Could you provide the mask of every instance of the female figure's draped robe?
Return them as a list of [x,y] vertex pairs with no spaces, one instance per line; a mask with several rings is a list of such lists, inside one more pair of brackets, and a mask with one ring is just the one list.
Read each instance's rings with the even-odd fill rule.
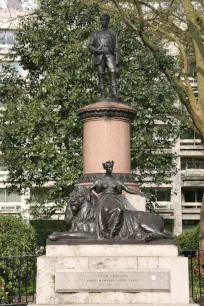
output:
[[97,211],[97,219],[98,217],[97,228],[98,238],[110,238],[117,237],[123,239],[133,239],[142,238],[145,234],[138,226],[138,222],[136,217],[133,211],[128,210],[123,200],[121,181],[107,181],[107,179],[96,180],[94,190],[97,193],[101,193],[98,198],[99,198],[98,206]]

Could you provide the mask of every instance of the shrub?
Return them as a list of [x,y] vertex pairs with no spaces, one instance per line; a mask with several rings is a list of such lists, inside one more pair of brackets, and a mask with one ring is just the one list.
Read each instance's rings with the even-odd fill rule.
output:
[[36,246],[36,236],[34,228],[31,225],[24,222],[22,218],[13,216],[0,215],[0,301],[7,304],[11,303],[19,297],[19,288],[21,288],[21,295],[32,293],[35,280],[35,275],[36,259],[35,255],[31,256],[35,252]]
[[34,228],[35,228],[37,241],[37,246],[39,247],[46,246],[46,240],[50,234],[51,234],[56,231],[67,231],[68,229],[68,227],[64,220],[32,220],[31,223]]
[[194,229],[190,230],[184,232],[178,236],[175,237],[175,238],[177,242],[179,253],[182,254],[180,253],[184,250],[197,250],[199,247],[199,231],[200,227],[198,224]]
[[0,252],[1,256],[8,255],[20,255],[23,253],[31,253],[35,251],[36,243],[36,236],[34,228],[29,224],[25,222],[22,218],[13,216],[1,215],[0,216]]

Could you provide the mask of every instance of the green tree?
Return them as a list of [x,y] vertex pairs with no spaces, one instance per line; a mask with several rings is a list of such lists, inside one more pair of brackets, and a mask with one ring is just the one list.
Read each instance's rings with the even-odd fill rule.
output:
[[[49,189],[41,204],[52,201],[54,204],[50,211],[50,215],[64,205],[63,199],[70,191],[71,186],[76,183],[82,171],[82,127],[77,114],[79,108],[91,102],[97,95],[97,83],[96,76],[87,47],[91,32],[100,26],[99,21],[100,9],[98,5],[87,4],[83,1],[75,0],[44,0],[39,2],[39,7],[27,18],[21,19],[20,30],[17,36],[17,42],[12,49],[11,60],[19,59],[24,70],[28,71],[27,77],[23,78],[7,67],[1,75],[0,82],[0,93],[1,101],[5,107],[2,111],[0,120],[0,128],[2,159],[9,171],[8,181],[12,187],[19,188],[21,192],[33,186],[41,187],[50,181],[55,182],[54,187]],[[179,133],[179,124],[176,118],[179,114],[180,110],[174,107],[175,92],[169,85],[165,77],[159,70],[162,63],[170,69],[174,69],[174,61],[172,57],[160,52],[156,60],[149,50],[143,46],[136,32],[112,13],[111,20],[111,27],[117,29],[120,39],[122,58],[122,69],[118,87],[125,103],[137,109],[136,117],[133,123],[132,153],[132,170],[140,183],[151,173],[153,183],[158,183],[166,182],[174,170],[174,153],[168,148],[173,144]],[[159,155],[155,157],[159,146]]]

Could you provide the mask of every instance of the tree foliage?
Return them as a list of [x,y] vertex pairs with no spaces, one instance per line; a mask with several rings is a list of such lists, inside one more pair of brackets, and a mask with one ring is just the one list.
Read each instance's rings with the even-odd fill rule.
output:
[[30,225],[24,222],[23,219],[14,216],[0,215],[0,252],[1,256],[6,256],[13,255],[17,256],[27,252],[28,253],[34,252],[35,251],[36,243],[35,231],[33,227]]
[[[5,68],[0,79],[0,93],[1,101],[5,107],[2,111],[0,121],[1,126],[0,133],[2,141],[0,148],[2,152],[2,159],[9,171],[8,181],[12,187],[18,187],[22,192],[31,186],[41,187],[50,181],[54,181],[54,187],[50,188],[43,202],[50,201],[54,203],[51,214],[61,207],[63,198],[70,192],[70,186],[76,183],[82,171],[82,127],[77,114],[79,108],[90,103],[97,95],[97,83],[96,76],[87,47],[90,35],[93,30],[100,27],[99,23],[100,7],[96,4],[87,4],[83,1],[73,0],[44,0],[39,2],[39,7],[27,18],[22,18],[16,44],[13,47],[10,60],[20,59],[20,63],[27,74],[26,78],[19,76],[12,69]],[[153,183],[167,182],[174,169],[174,154],[169,148],[174,142],[178,135],[179,129],[177,118],[180,114],[180,110],[174,106],[176,95],[174,90],[169,85],[159,66],[164,65],[170,69],[174,69],[174,61],[171,56],[161,52],[156,59],[148,49],[144,48],[138,34],[116,15],[111,13],[111,27],[117,29],[120,41],[122,58],[121,68],[121,76],[118,82],[118,90],[125,103],[137,109],[137,113],[133,125],[132,146],[131,150],[132,160],[132,168],[138,181],[143,182],[151,174]],[[160,151],[156,158],[158,147]]]

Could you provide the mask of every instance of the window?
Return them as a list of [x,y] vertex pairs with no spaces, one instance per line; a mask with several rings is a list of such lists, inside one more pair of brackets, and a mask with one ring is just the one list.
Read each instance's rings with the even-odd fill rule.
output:
[[195,54],[189,54],[188,57],[188,74],[192,77],[196,77],[196,59]]
[[3,68],[7,66],[9,66],[15,69],[16,71],[19,75],[22,75],[23,71],[23,69],[21,65],[20,66],[19,62],[0,62],[0,72],[2,72]]
[[184,190],[184,196],[185,202],[202,202],[202,198],[204,190],[204,189],[188,189]]
[[21,6],[21,0],[0,0],[0,8],[14,8],[18,9],[16,8],[21,8],[22,4]]
[[27,9],[32,9],[37,8],[37,0],[22,0],[22,8]]
[[37,202],[39,203],[48,196],[51,189],[50,187],[38,187],[34,188],[31,188],[30,192],[30,196],[31,202]]
[[182,159],[181,160],[181,170],[196,169],[204,169],[204,159],[200,158],[201,159],[197,158],[184,158]]
[[21,74],[23,70],[22,66],[18,63],[20,62],[14,62],[10,63],[10,64],[12,68],[16,68],[14,69],[19,73],[17,74]]
[[157,201],[160,202],[160,201],[163,202],[170,202],[171,200],[171,193],[170,189],[159,189],[158,191],[157,189],[156,195]]
[[0,189],[0,201],[1,203],[10,202],[21,202],[20,195],[17,191],[8,192],[8,191],[5,187],[4,189]]
[[181,139],[189,139],[193,140],[198,139],[200,140],[200,138],[199,134],[195,133],[192,129],[189,129],[187,128],[183,130],[181,136],[180,135]]
[[182,223],[182,228],[183,232],[185,231],[194,229],[198,224],[200,222],[197,220],[183,220]]
[[0,44],[3,45],[11,45],[15,43],[15,31],[9,30],[0,30]]
[[149,193],[153,196],[155,201],[158,202],[171,202],[171,189],[169,188],[156,189],[148,188],[142,188],[142,191],[145,193]]
[[7,171],[7,167],[3,158],[1,154],[0,155],[0,172],[3,171]]
[[7,4],[8,8],[21,8],[21,0],[7,0]]
[[8,204],[6,205],[4,204],[0,206],[0,210],[20,210],[21,208],[21,206],[19,205],[12,204]]
[[0,8],[12,8],[17,9],[22,8],[29,9],[36,8],[37,6],[36,2],[38,2],[35,0],[0,0]]

